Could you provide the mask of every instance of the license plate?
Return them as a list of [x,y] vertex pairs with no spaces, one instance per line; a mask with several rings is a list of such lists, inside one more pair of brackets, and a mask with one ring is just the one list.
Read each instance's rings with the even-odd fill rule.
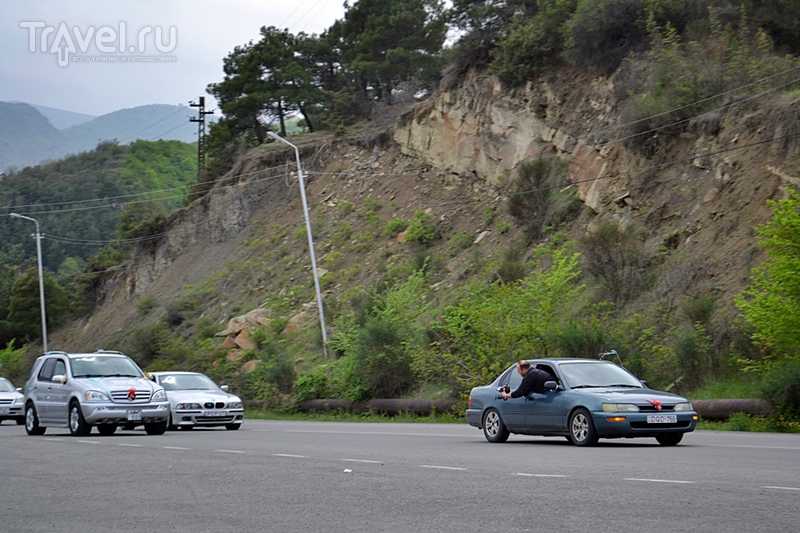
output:
[[127,420],[130,421],[141,421],[142,419],[142,411],[138,409],[131,409],[127,410]]
[[677,415],[647,415],[647,424],[662,424],[677,423]]
[[222,417],[226,416],[226,415],[225,411],[205,411],[203,414],[204,417]]
[[10,412],[10,408],[6,406],[2,406],[4,407],[0,407],[0,415],[8,415]]

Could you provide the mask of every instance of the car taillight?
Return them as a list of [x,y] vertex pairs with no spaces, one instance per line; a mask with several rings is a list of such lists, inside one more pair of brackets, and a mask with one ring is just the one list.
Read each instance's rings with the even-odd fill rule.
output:
[[471,394],[468,399],[468,407],[471,407],[472,405],[472,399]]

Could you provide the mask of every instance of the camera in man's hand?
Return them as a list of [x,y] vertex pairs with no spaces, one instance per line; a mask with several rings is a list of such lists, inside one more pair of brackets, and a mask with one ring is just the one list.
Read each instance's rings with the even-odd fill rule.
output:
[[503,385],[497,388],[498,393],[499,392],[503,393],[509,393],[511,392],[510,387],[509,385]]

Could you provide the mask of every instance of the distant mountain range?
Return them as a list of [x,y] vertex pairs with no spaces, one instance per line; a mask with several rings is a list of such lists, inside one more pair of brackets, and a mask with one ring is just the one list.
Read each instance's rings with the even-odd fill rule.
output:
[[[102,141],[115,140],[121,144],[128,144],[138,139],[151,140],[178,140],[189,143],[197,141],[197,124],[190,122],[189,118],[196,115],[196,111],[188,106],[160,104],[147,105],[120,110],[97,117],[48,107],[16,102],[0,102],[0,173],[12,166],[19,168],[35,165],[47,160],[57,160],[67,155],[92,150]],[[207,116],[205,120],[209,122],[214,117]]]

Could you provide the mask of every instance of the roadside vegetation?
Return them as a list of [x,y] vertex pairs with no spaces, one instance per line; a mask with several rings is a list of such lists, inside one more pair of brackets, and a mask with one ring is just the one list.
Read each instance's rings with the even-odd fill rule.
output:
[[[103,348],[124,350],[149,370],[201,370],[268,412],[251,416],[296,416],[298,401],[322,398],[436,397],[465,400],[471,386],[486,383],[513,360],[528,356],[591,357],[616,349],[618,362],[655,387],[681,393],[693,399],[757,397],[770,401],[775,415],[768,419],[736,415],[722,428],[740,430],[797,431],[800,418],[800,286],[795,279],[800,267],[800,195],[773,204],[774,220],[756,229],[769,261],[753,270],[753,281],[730,306],[713,291],[684,294],[676,282],[686,259],[669,254],[679,236],[670,236],[656,255],[644,249],[641,226],[608,221],[578,240],[565,237],[583,206],[573,191],[558,187],[567,169],[543,158],[526,162],[508,176],[509,202],[497,210],[475,205],[475,220],[507,237],[506,247],[493,257],[472,252],[472,235],[454,231],[433,212],[396,213],[376,200],[338,204],[336,221],[313,230],[323,254],[322,288],[341,287],[325,298],[325,312],[332,328],[326,358],[317,329],[288,327],[298,308],[313,299],[313,287],[305,278],[305,229],[263,224],[249,245],[253,254],[169,301],[150,293],[135,303],[140,318]],[[741,99],[774,87],[793,95],[799,84],[783,74],[798,68],[800,4],[792,1],[632,0],[454,0],[448,10],[438,0],[359,0],[323,35],[296,34],[266,26],[259,41],[241,45],[223,59],[225,78],[208,86],[225,116],[212,126],[206,144],[211,161],[196,183],[192,146],[140,142],[125,148],[110,142],[89,153],[21,172],[0,188],[3,205],[35,205],[111,197],[120,198],[119,209],[108,215],[42,216],[49,227],[63,227],[65,240],[46,243],[48,309],[56,325],[90,310],[102,272],[119,266],[146,240],[160,236],[170,211],[203,195],[250,150],[270,141],[266,131],[329,131],[339,136],[386,107],[409,102],[440,87],[455,87],[471,69],[489,70],[512,92],[558,64],[569,63],[604,74],[620,71],[622,112],[628,129],[620,135],[630,150],[658,159],[659,136],[640,134],[664,127],[676,134],[690,118],[710,131],[719,126],[717,115],[702,115],[734,97]],[[34,249],[19,221],[1,220],[0,267],[0,373],[20,384],[32,361],[25,347],[39,332]],[[255,346],[242,356],[260,364],[246,373],[213,336],[223,327],[208,314],[221,312],[219,295],[229,286],[257,287],[271,322],[252,333]],[[446,294],[441,289],[448,261],[456,256],[465,265],[465,281]],[[367,284],[359,284],[362,262],[346,260],[371,253],[381,275]],[[81,182],[62,179],[69,169],[96,168],[81,197],[73,194]],[[98,241],[111,227],[116,236],[96,253],[77,253],[68,245]],[[22,186],[35,178],[54,185],[38,196]],[[370,419],[375,415],[316,414],[313,419]],[[401,252],[388,251],[385,242],[403,233]],[[458,30],[457,42],[445,45],[447,25]],[[224,309],[229,315],[250,310],[236,303]],[[613,132],[597,132],[597,143],[609,139]]]

